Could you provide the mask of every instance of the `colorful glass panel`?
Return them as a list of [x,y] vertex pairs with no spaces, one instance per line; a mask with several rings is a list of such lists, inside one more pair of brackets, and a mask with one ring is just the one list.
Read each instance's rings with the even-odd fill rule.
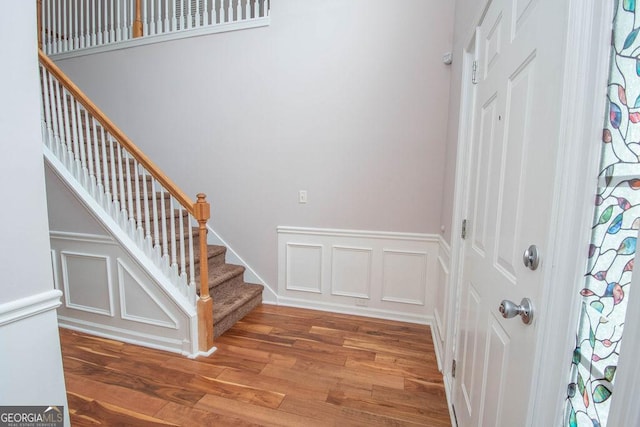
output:
[[640,220],[640,39],[640,26],[636,22],[636,0],[616,0],[607,101],[607,114],[603,131],[601,165],[585,284],[580,293],[583,298],[575,348],[572,361],[571,382],[568,388],[567,407],[564,426],[606,427],[620,348]]

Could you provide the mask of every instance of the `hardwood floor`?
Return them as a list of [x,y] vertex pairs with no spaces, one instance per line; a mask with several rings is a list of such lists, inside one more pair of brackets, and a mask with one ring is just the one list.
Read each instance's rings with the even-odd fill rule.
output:
[[217,351],[209,357],[193,360],[171,353],[145,348],[62,329],[60,331],[69,407],[73,426],[168,426],[355,426],[390,425],[450,426],[442,377],[438,371],[429,326],[418,325],[308,310],[261,305],[216,341]]

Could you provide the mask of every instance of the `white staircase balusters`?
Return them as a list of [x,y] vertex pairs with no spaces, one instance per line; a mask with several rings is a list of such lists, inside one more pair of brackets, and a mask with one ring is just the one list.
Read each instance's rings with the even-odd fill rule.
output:
[[[206,282],[206,246],[192,235],[197,231],[204,236],[202,227],[194,229],[193,225],[202,223],[205,231],[210,208],[203,195],[198,194],[198,204],[194,203],[139,150],[120,130],[116,128],[44,54],[40,51],[42,94],[42,132],[47,158],[55,158],[56,168],[66,169],[65,176],[72,177],[75,186],[82,187],[96,203],[148,258],[148,261],[160,268],[179,292],[196,306],[196,274],[203,274]],[[205,266],[196,271],[195,264],[196,250]],[[207,337],[213,334],[213,325],[208,325]]]
[[94,149],[95,175],[95,194],[97,198],[100,205],[104,207],[104,202],[103,198],[104,192],[104,188],[102,182],[102,175],[100,159],[100,152],[101,140],[97,130],[98,129],[97,124],[95,118],[92,118],[92,130],[94,137]]
[[[213,32],[226,31],[231,29],[267,25],[263,22],[253,25],[248,22],[268,15],[268,2],[257,0],[40,0],[39,29],[42,49],[49,55],[59,54],[132,40],[135,26],[137,32],[141,23],[141,36],[146,37],[169,34],[174,32],[198,29],[209,29]],[[234,26],[226,25],[222,28],[216,29],[220,24],[234,23]]]

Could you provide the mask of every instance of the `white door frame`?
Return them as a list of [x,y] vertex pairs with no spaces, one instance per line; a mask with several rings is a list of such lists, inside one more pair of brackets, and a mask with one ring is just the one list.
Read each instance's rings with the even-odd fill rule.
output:
[[[550,253],[542,255],[542,262],[547,264],[541,301],[536,301],[539,342],[535,359],[534,376],[537,380],[530,398],[528,421],[529,426],[558,425],[562,420],[572,352],[574,348],[580,297],[578,291],[583,285],[593,212],[605,108],[613,2],[598,0],[567,0],[558,2],[558,7],[568,7],[567,37],[565,43],[565,62],[561,117],[559,134],[554,136],[562,142],[558,151],[551,212]],[[455,394],[450,362],[460,350],[455,348],[459,323],[460,284],[464,245],[460,238],[462,220],[467,212],[468,152],[474,89],[469,77],[469,48],[473,47],[475,32],[470,29],[467,38],[461,97],[452,228],[449,324],[445,345],[445,361],[444,365],[445,385],[449,388],[451,399]],[[491,0],[485,0],[485,6],[475,22],[479,24]]]

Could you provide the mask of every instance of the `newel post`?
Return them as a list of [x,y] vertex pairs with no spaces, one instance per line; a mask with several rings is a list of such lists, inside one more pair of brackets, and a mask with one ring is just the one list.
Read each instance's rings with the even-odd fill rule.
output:
[[199,241],[200,261],[199,265],[200,271],[200,297],[197,302],[198,322],[198,343],[200,351],[208,351],[213,345],[214,332],[213,317],[213,301],[209,293],[208,281],[207,232],[206,224],[210,217],[210,205],[206,200],[206,195],[199,192],[194,208],[196,218],[199,224]]
[[38,47],[42,49],[42,0],[37,0],[37,27],[38,35],[37,33]]
[[142,37],[143,33],[143,26],[141,18],[141,0],[136,0],[135,7],[135,19],[133,25],[133,37],[135,38]]

